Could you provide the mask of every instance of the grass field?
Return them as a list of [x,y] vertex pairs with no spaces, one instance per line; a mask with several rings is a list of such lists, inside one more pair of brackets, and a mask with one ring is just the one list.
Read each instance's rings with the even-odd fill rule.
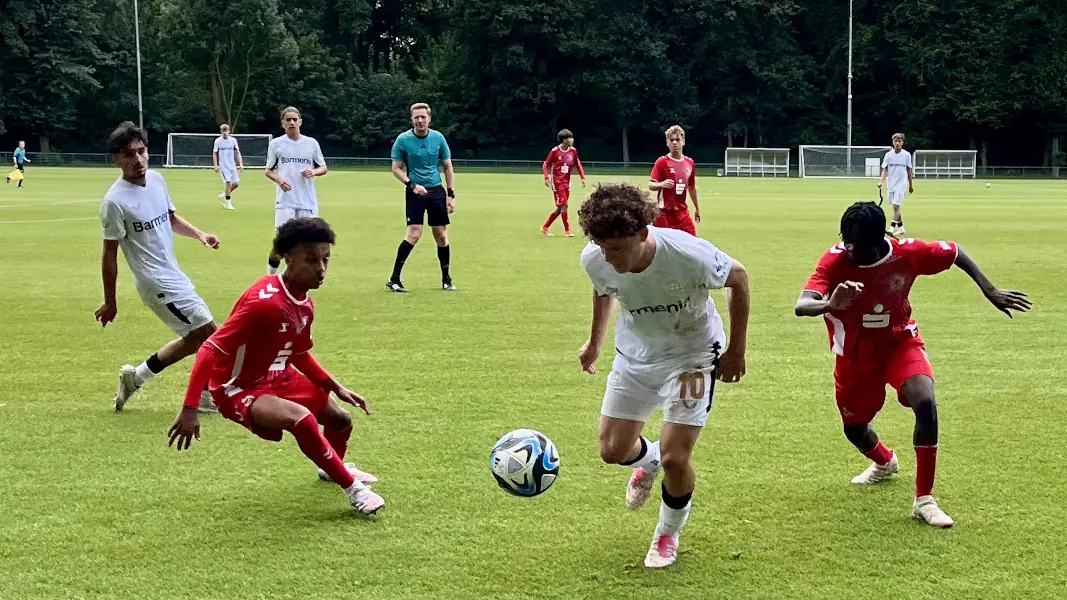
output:
[[[551,203],[538,175],[457,174],[458,207],[450,233],[456,294],[443,294],[430,236],[413,253],[403,277],[412,294],[391,295],[383,287],[403,230],[402,188],[385,172],[334,172],[318,182],[322,212],[339,234],[326,284],[316,294],[316,356],[343,382],[370,398],[374,415],[357,419],[350,456],[382,479],[376,488],[390,504],[375,523],[354,517],[338,489],[319,482],[291,439],[268,445],[215,415],[202,419],[202,440],[184,454],[167,448],[165,433],[178,409],[191,364],[181,362],[147,385],[120,415],[111,410],[118,366],[142,361],[172,336],[137,299],[126,264],[120,265],[118,322],[102,330],[92,317],[100,302],[98,203],[117,170],[30,169],[25,189],[0,188],[0,281],[7,299],[0,342],[0,599],[552,599],[663,598],[1034,599],[1067,597],[1066,448],[1067,184],[1052,182],[919,181],[905,208],[909,234],[958,240],[997,284],[1030,292],[1035,310],[1012,321],[995,311],[960,270],[918,281],[912,299],[937,372],[941,439],[936,495],[957,526],[947,532],[921,526],[910,517],[914,469],[911,414],[890,400],[876,424],[884,440],[901,455],[901,473],[876,489],[854,489],[848,480],[867,466],[842,436],[832,397],[831,360],[822,321],[793,317],[792,304],[820,253],[835,241],[840,212],[853,200],[875,197],[873,181],[703,179],[703,234],[748,266],[754,286],[747,376],[739,385],[721,387],[696,455],[698,486],[678,565],[655,573],[639,567],[657,518],[658,495],[636,514],[622,505],[628,471],[599,462],[595,427],[611,353],[603,355],[597,377],[580,374],[575,353],[588,334],[590,286],[578,263],[582,239],[545,238],[537,231]],[[260,172],[247,171],[232,213],[220,209],[213,172],[165,171],[179,213],[223,241],[218,252],[178,239],[179,260],[221,323],[240,292],[263,273],[272,230],[272,189]],[[489,447],[501,434],[516,427],[538,428],[555,441],[562,457],[561,477],[547,494],[528,500],[506,497],[488,473]]]

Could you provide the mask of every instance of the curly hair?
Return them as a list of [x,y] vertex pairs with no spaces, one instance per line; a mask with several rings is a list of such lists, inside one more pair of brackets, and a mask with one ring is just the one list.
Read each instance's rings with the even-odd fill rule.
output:
[[148,143],[146,132],[131,121],[125,121],[112,131],[107,140],[107,150],[108,154],[115,156],[125,151],[132,142],[139,141],[147,147]]
[[843,241],[866,247],[870,247],[880,242],[886,236],[886,217],[882,208],[873,202],[856,202],[847,208],[842,216],[840,224],[840,234]]
[[285,255],[292,251],[297,245],[308,243],[312,244],[321,243],[328,243],[332,245],[336,243],[335,233],[324,219],[317,217],[311,218],[299,218],[290,220],[281,225],[277,230],[273,245],[274,253],[279,256]]
[[650,200],[646,192],[629,183],[599,184],[584,202],[578,212],[580,226],[588,238],[595,240],[604,240],[621,238],[636,235],[654,222],[659,213],[658,208]]

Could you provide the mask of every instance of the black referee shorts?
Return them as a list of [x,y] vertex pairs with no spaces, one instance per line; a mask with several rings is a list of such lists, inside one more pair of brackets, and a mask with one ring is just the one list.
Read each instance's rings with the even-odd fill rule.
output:
[[420,225],[427,224],[432,227],[447,226],[450,222],[446,203],[447,197],[445,188],[440,186],[426,188],[428,193],[424,196],[419,196],[409,189],[405,190],[406,217],[408,225]]

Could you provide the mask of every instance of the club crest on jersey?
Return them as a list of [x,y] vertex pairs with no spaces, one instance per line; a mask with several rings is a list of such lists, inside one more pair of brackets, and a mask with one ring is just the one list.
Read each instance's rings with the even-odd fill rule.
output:
[[685,294],[689,292],[689,285],[683,281],[677,280],[669,280],[666,285],[667,290],[674,294],[679,294],[677,295]]
[[298,334],[302,332],[306,327],[308,323],[308,318],[306,315],[301,317],[301,321],[299,325],[297,327],[297,332]]
[[898,291],[904,288],[906,284],[906,278],[901,275],[895,275],[890,279],[889,286],[892,291]]

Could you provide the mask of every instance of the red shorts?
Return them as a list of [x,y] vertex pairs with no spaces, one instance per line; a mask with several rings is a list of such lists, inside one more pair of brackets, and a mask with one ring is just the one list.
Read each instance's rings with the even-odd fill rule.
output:
[[926,353],[922,339],[917,334],[898,345],[886,359],[875,363],[865,360],[850,360],[838,356],[834,372],[836,399],[843,423],[847,425],[870,423],[885,404],[886,384],[897,390],[897,398],[901,405],[909,407],[908,401],[900,391],[905,382],[912,377],[922,375],[934,379],[933,369]]
[[569,185],[562,185],[557,183],[555,184],[554,199],[556,207],[567,205],[569,203],[570,191]]
[[264,395],[272,395],[298,404],[305,407],[318,418],[329,402],[329,392],[316,385],[301,373],[292,368],[288,368],[261,382],[252,389],[244,389],[232,386],[226,386],[210,389],[211,396],[221,415],[243,426],[260,437],[270,441],[281,441],[283,430],[257,426],[252,422],[250,414],[251,407],[258,398]]
[[696,237],[696,229],[695,224],[687,208],[682,210],[662,211],[653,224],[656,227],[670,228],[684,231]]

